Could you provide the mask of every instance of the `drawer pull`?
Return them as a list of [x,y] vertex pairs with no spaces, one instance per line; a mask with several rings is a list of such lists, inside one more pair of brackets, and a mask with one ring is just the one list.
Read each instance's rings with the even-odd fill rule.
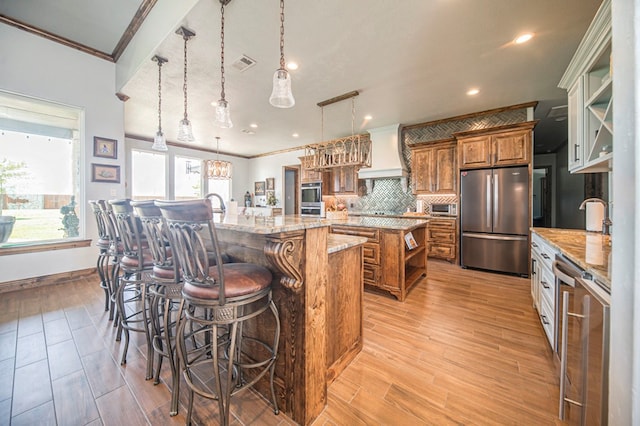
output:
[[531,245],[536,248],[539,246],[534,242],[532,242]]
[[545,315],[541,315],[541,319],[543,323],[543,324],[548,325],[551,323],[549,321]]
[[545,253],[541,253],[541,255],[543,258],[548,260],[549,259],[551,258]]
[[541,281],[542,286],[546,289],[549,289],[550,287],[545,281]]

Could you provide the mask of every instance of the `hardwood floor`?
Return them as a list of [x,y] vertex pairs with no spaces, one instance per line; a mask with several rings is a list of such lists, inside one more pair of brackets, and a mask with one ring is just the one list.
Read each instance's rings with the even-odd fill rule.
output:
[[[558,381],[544,335],[531,304],[529,280],[462,269],[444,262],[429,261],[429,278],[417,284],[403,303],[384,295],[365,292],[365,330],[363,350],[328,389],[328,405],[313,425],[505,424],[542,425],[563,424],[557,419]],[[117,425],[184,424],[184,405],[176,417],[168,417],[170,395],[167,386],[144,380],[145,358],[144,338],[133,333],[127,365],[119,366],[121,344],[114,341],[115,331],[103,309],[103,293],[94,276],[87,279],[49,287],[2,294],[0,298],[0,425],[65,424]],[[266,402],[255,393],[239,394],[231,408],[233,425],[286,425],[294,423],[283,414],[275,416]],[[200,424],[218,424],[217,404],[196,399],[194,420]],[[164,381],[169,382],[169,369],[164,367]]]

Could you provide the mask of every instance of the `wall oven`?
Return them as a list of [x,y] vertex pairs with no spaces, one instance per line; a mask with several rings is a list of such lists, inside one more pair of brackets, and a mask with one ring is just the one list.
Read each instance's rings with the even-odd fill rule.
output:
[[301,185],[301,215],[306,216],[321,216],[322,188],[322,182],[314,182],[312,183],[305,183]]
[[557,287],[561,297],[562,305],[559,320],[557,352],[560,356],[560,388],[559,417],[570,425],[606,425],[608,416],[609,318],[610,297],[590,276],[562,256],[557,255],[553,268],[559,285]]

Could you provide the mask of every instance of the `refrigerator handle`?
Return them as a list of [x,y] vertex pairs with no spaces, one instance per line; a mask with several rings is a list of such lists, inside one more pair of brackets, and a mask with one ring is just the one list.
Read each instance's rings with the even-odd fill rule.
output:
[[499,224],[499,179],[497,174],[495,174],[494,177],[494,187],[493,212],[494,217],[493,218],[493,222],[494,230]]
[[491,174],[486,174],[487,185],[485,193],[486,195],[486,227],[491,230],[491,195],[490,191],[491,185]]

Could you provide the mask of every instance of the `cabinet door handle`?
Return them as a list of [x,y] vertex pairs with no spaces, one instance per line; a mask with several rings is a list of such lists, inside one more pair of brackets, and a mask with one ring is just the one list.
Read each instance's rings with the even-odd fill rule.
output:
[[535,269],[536,267],[536,259],[532,259],[532,275],[536,275]]
[[574,144],[574,161],[579,161],[578,154],[578,149],[580,145],[578,144]]

